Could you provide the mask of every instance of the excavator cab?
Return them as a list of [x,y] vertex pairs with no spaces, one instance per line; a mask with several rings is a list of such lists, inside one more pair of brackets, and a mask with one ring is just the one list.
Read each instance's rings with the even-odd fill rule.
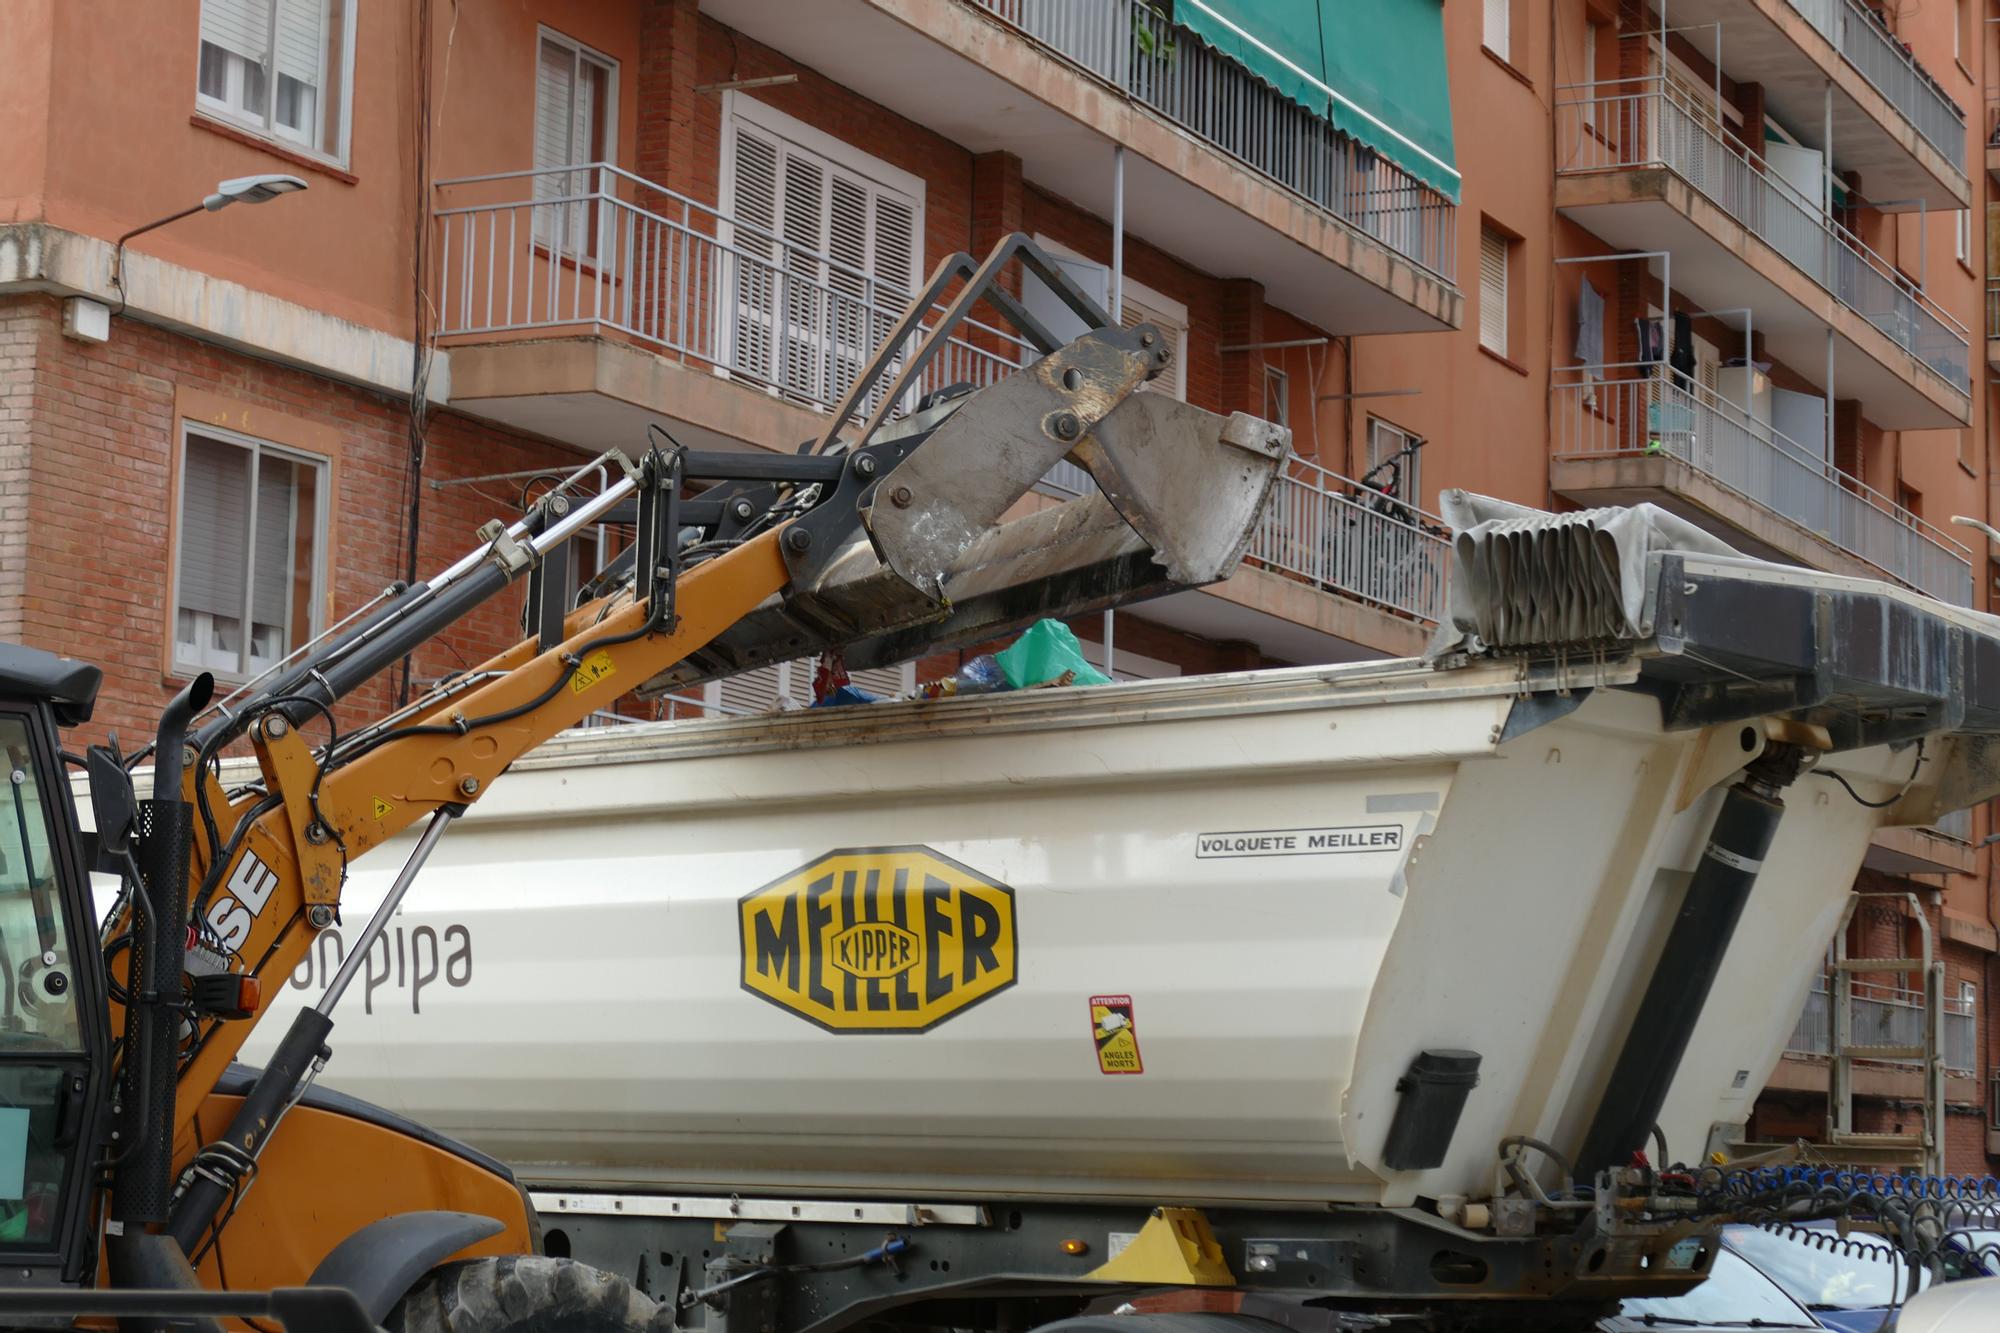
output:
[[111,1056],[105,987],[86,862],[58,740],[58,728],[89,720],[100,678],[98,668],[18,645],[0,644],[0,759],[4,759],[7,790],[0,813],[0,1272],[11,1286],[83,1281],[92,1259],[92,1191],[102,1163],[93,1160],[99,1120],[107,1099]]

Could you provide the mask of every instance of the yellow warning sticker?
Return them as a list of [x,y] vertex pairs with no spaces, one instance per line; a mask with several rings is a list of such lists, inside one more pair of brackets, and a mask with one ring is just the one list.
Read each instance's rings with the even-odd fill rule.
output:
[[571,678],[570,687],[573,693],[581,693],[614,674],[616,667],[608,650],[599,650],[583,660]]
[[1017,974],[1014,898],[1012,888],[922,845],[835,850],[744,896],[739,902],[742,988],[831,1032],[921,1033],[1014,984]]
[[1143,1069],[1135,1023],[1133,1000],[1128,994],[1091,996],[1089,1001],[1094,1041],[1101,1073],[1108,1075],[1141,1074]]
[[372,800],[373,815],[378,821],[384,819],[393,809],[392,803],[379,796],[374,796]]

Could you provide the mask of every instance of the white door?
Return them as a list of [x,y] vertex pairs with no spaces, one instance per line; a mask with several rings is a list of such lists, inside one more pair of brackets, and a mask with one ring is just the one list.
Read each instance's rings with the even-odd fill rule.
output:
[[1816,207],[1823,196],[1823,154],[1817,151],[1767,139],[1763,155],[1771,169],[1806,201]]
[[1765,491],[1776,511],[1816,532],[1827,533],[1829,526],[1829,484],[1827,477],[1828,444],[1825,397],[1776,388],[1771,389],[1771,425],[1781,439],[1770,457],[1770,489]]

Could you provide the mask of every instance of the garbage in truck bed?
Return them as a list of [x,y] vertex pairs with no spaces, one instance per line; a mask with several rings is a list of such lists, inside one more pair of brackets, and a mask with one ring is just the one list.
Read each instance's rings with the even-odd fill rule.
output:
[[[1030,688],[1109,684],[1110,678],[1087,662],[1074,632],[1058,620],[1042,619],[1018,636],[1010,646],[994,654],[981,654],[968,660],[951,675],[919,685],[907,698],[930,699],[997,693]],[[881,702],[885,700],[854,685],[833,654],[815,672],[815,708]]]

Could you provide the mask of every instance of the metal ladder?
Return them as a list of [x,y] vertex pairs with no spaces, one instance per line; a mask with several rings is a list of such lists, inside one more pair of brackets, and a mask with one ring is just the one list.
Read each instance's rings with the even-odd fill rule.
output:
[[[1915,893],[1854,893],[1849,898],[1833,940],[1833,972],[1829,995],[1830,1063],[1826,1144],[1854,1156],[1854,1165],[1912,1165],[1928,1175],[1942,1175],[1945,1110],[1944,1023],[1944,963],[1935,958],[1931,926]],[[1923,1125],[1916,1135],[1856,1132],[1853,1119],[1855,1061],[1921,1061]],[[1915,1044],[1857,1043],[1854,1038],[1854,976],[1863,973],[1887,973],[1919,977],[1924,1003],[1920,1021],[1922,1041]],[[1849,957],[1848,928],[1863,900],[1901,899],[1909,904],[1922,943],[1919,957]]]

